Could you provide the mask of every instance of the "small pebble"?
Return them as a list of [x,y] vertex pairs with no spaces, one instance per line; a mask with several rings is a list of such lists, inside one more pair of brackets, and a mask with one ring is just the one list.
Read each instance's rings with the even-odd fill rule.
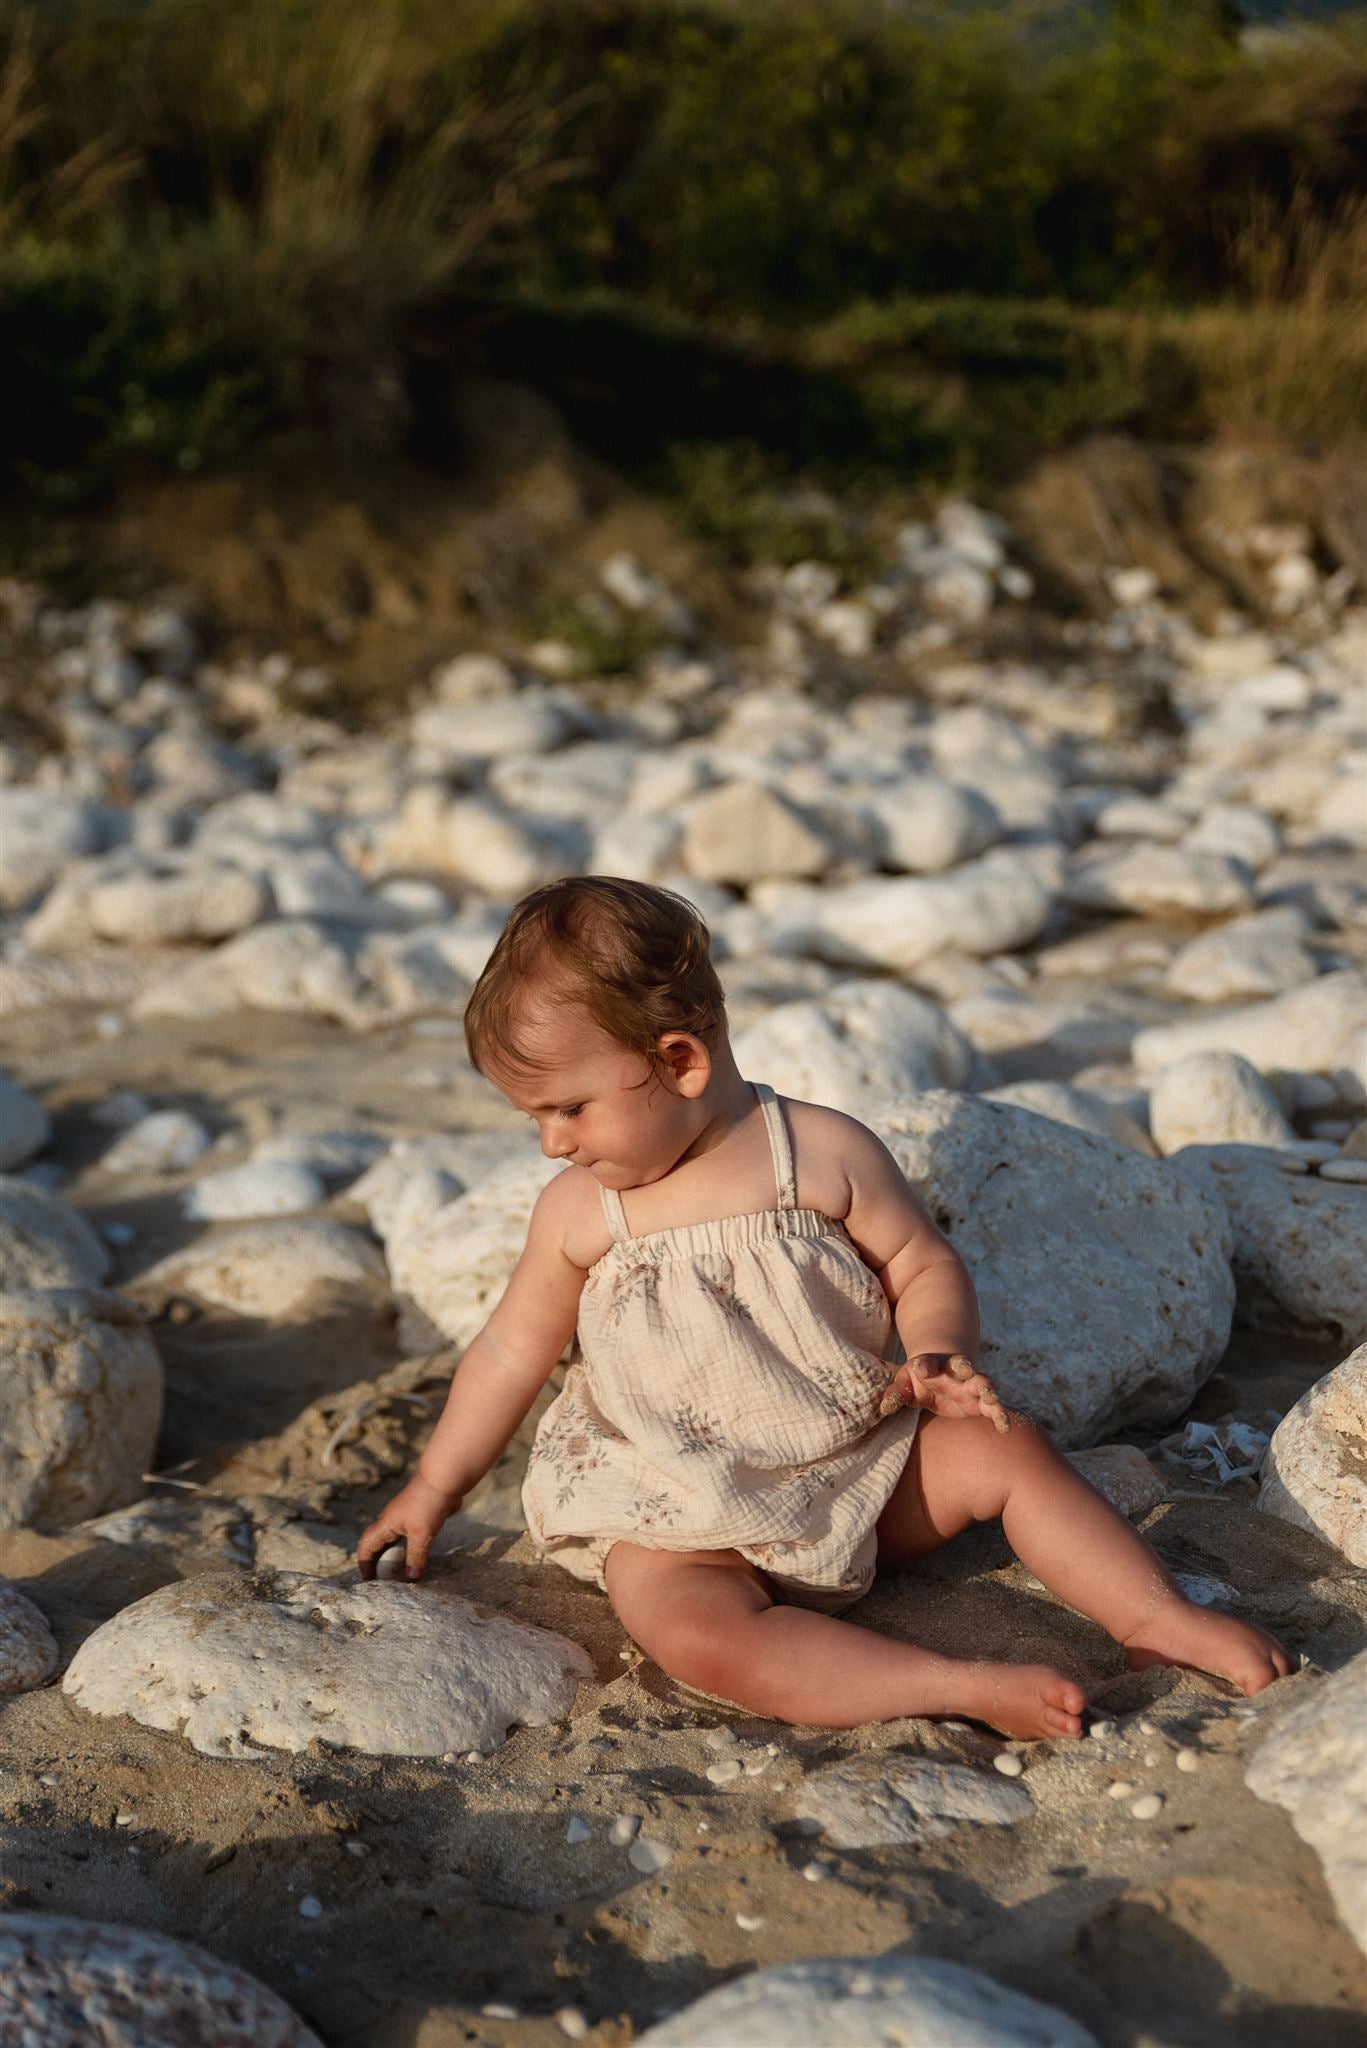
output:
[[730,1782],[741,1775],[742,1767],[741,1762],[733,1757],[708,1765],[705,1775],[712,1784],[720,1785]]
[[457,1760],[457,1753],[453,1751],[441,1753],[441,1762],[448,1764],[454,1764]]
[[300,1916],[310,1920],[322,1917],[323,1908],[321,1903],[317,1897],[312,1895],[305,1895],[298,1901],[297,1910]]
[[1156,1724],[1146,1718],[1140,1720],[1138,1724],[1139,1733],[1148,1736],[1154,1736],[1158,1731]]
[[1162,1795],[1155,1793],[1148,1793],[1135,1800],[1129,1810],[1134,1818],[1142,1820],[1153,1818],[1161,1809],[1164,1803]]
[[654,1874],[667,1865],[674,1852],[664,1843],[639,1836],[632,1843],[628,1851],[628,1859],[634,1868],[648,1875]]
[[465,1753],[464,1760],[467,1764],[474,1764],[483,1760],[483,1752],[477,1749]]
[[766,1754],[749,1759],[745,1764],[744,1769],[747,1776],[758,1776],[769,1768],[773,1760],[772,1756]]
[[573,1845],[590,1838],[592,1830],[577,1814],[569,1820],[566,1831],[566,1840]]
[[1185,1773],[1195,1772],[1199,1767],[1199,1752],[1192,1748],[1188,1747],[1179,1750],[1176,1755],[1175,1761],[1177,1769]]
[[805,1880],[813,1883],[822,1881],[832,1875],[832,1866],[819,1860],[812,1860],[803,1867],[801,1874]]
[[117,1812],[114,1819],[115,1826],[122,1828],[130,1827],[135,1824],[136,1816],[133,1812]]
[[1009,1752],[999,1752],[993,1756],[993,1765],[997,1772],[1008,1778],[1017,1778],[1023,1774],[1024,1766],[1019,1756]]
[[577,2007],[562,2007],[554,2016],[563,2033],[570,2039],[581,2040],[587,2036],[589,2030],[587,2019]]
[[493,2019],[501,2019],[514,2020],[521,2018],[521,2013],[519,2009],[513,2006],[498,2002],[490,2002],[480,2008],[481,2016]]
[[624,1814],[614,1818],[609,1830],[609,1840],[615,1846],[624,1847],[633,1841],[639,1832],[641,1824],[640,1816]]
[[39,1784],[49,1788],[55,1788],[59,1781],[57,1775],[48,1773],[40,1775],[38,1779]]
[[764,1916],[758,1915],[753,1915],[737,1912],[735,1916],[735,1921],[738,1927],[744,1931],[751,1932],[756,1931],[765,1924]]
[[1089,1729],[1089,1734],[1091,1738],[1100,1740],[1111,1735],[1115,1729],[1115,1720],[1102,1718],[1092,1722]]
[[707,1730],[704,1736],[705,1745],[714,1750],[729,1749],[736,1746],[738,1738],[730,1727],[719,1727]]
[[1151,1751],[1146,1753],[1143,1759],[1144,1766],[1151,1769],[1157,1767],[1163,1760],[1159,1752]]
[[370,1853],[370,1847],[367,1843],[354,1839],[350,1839],[345,1842],[344,1846],[347,1852],[358,1858],[363,1858]]
[[[765,1753],[772,1758],[781,1754],[780,1745],[773,1742],[765,1744]],[[1308,1661],[1306,1658],[1302,1661]]]
[[1108,1796],[1117,1802],[1130,1797],[1136,1792],[1136,1787],[1129,1781],[1120,1780],[1112,1782],[1108,1788]]

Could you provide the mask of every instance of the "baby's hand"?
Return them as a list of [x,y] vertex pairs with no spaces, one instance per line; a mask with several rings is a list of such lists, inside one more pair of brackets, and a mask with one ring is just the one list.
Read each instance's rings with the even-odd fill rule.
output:
[[383,1552],[402,1540],[406,1546],[405,1580],[418,1581],[425,1573],[431,1544],[444,1522],[459,1507],[462,1496],[443,1493],[416,1475],[364,1532],[358,1544],[358,1564],[363,1579],[374,1579],[377,1561]]
[[931,1412],[953,1418],[981,1416],[990,1418],[999,1432],[1009,1431],[1010,1420],[989,1377],[977,1371],[969,1358],[956,1354],[918,1354],[899,1370],[885,1394],[879,1408],[880,1419],[901,1406],[915,1404]]

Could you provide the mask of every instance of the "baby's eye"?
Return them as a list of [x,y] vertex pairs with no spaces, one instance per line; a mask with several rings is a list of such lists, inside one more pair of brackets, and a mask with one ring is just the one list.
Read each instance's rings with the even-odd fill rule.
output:
[[582,1112],[583,1104],[563,1109],[558,1113],[562,1119],[570,1120],[578,1116]]

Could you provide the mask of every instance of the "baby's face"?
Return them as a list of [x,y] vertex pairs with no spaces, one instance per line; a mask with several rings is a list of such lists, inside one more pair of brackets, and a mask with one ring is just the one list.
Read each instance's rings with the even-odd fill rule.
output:
[[647,1184],[667,1174],[697,1135],[697,1084],[685,1095],[655,1075],[643,1058],[604,1034],[580,1005],[564,1002],[519,1021],[518,1042],[547,1065],[534,1072],[513,1073],[489,1063],[488,1078],[514,1107],[536,1120],[544,1155],[585,1167],[603,1184],[621,1190]]

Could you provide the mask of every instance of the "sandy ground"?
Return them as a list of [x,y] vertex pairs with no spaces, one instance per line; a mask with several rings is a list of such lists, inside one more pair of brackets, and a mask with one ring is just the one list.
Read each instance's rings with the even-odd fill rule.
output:
[[[458,1591],[581,1641],[596,1665],[568,1724],[519,1730],[492,1756],[449,1764],[318,1753],[223,1763],[131,1722],[93,1720],[51,1686],[0,1707],[0,1904],[135,1922],[199,1942],[272,1984],[334,2048],[538,2048],[567,2039],[557,2011],[577,2007],[597,2048],[610,2048],[747,1967],[809,1955],[907,1951],[954,1958],[1071,2012],[1111,2048],[1344,2048],[1367,2042],[1367,1962],[1340,1925],[1315,1858],[1287,1817],[1243,1789],[1242,1769],[1270,1723],[1323,1680],[1312,1667],[1246,1704],[1218,1681],[1168,1670],[1134,1676],[1102,1632],[1032,1588],[995,1527],[978,1530],[920,1564],[885,1573],[852,1619],[946,1649],[1058,1663],[1084,1681],[1115,1734],[1070,1744],[1019,1746],[1034,1814],[1012,1828],[971,1827],[916,1846],[840,1851],[805,1831],[792,1797],[806,1774],[838,1759],[928,1757],[984,1764],[1005,1745],[984,1730],[910,1720],[835,1733],[749,1719],[687,1699],[627,1644],[603,1597],[536,1559],[516,1517],[516,1486],[534,1417],[446,1535],[438,1570]],[[439,1395],[452,1356],[403,1361],[391,1311],[350,1308],[281,1327],[168,1303],[153,1326],[168,1368],[168,1398],[158,1465],[205,1490],[164,1486],[166,1526],[137,1550],[81,1534],[0,1536],[0,1565],[49,1615],[65,1660],[99,1622],[156,1586],[223,1562],[235,1515],[250,1510],[261,1534],[257,1562],[336,1570],[428,1427],[412,1403],[385,1403],[322,1460],[330,1436],[376,1383]],[[130,1187],[94,1164],[110,1139],[89,1111],[119,1085],[194,1111],[226,1139],[212,1163],[233,1164],[284,1110],[292,1127],[368,1127],[393,1135],[510,1121],[450,1042],[403,1027],[363,1038],[311,1021],[261,1016],[137,1025],[105,1038],[92,1011],[50,1009],[6,1021],[5,1062],[55,1113],[54,1157],[74,1175],[62,1192],[95,1220],[134,1226],[109,1284],[136,1289],[138,1273],[202,1229],[179,1216],[181,1176]],[[1170,1566],[1234,1585],[1241,1611],[1329,1670],[1367,1644],[1367,1577],[1317,1540],[1254,1510],[1250,1482],[1216,1490],[1174,1469],[1171,1494],[1142,1524]],[[1338,1354],[1274,1335],[1242,1333],[1190,1412],[1269,1424]],[[620,1813],[675,1852],[663,1870],[644,1876],[607,1837]],[[709,1731],[733,1727],[747,1768],[730,1785],[708,1782]],[[1139,1822],[1106,1791],[1120,1777],[1167,1795],[1158,1818]],[[1194,1773],[1174,1768],[1181,1745],[1200,1750]],[[1153,1450],[1160,1429],[1125,1439]],[[328,1212],[359,1218],[341,1195]],[[566,1840],[576,1814],[591,1834]]]

